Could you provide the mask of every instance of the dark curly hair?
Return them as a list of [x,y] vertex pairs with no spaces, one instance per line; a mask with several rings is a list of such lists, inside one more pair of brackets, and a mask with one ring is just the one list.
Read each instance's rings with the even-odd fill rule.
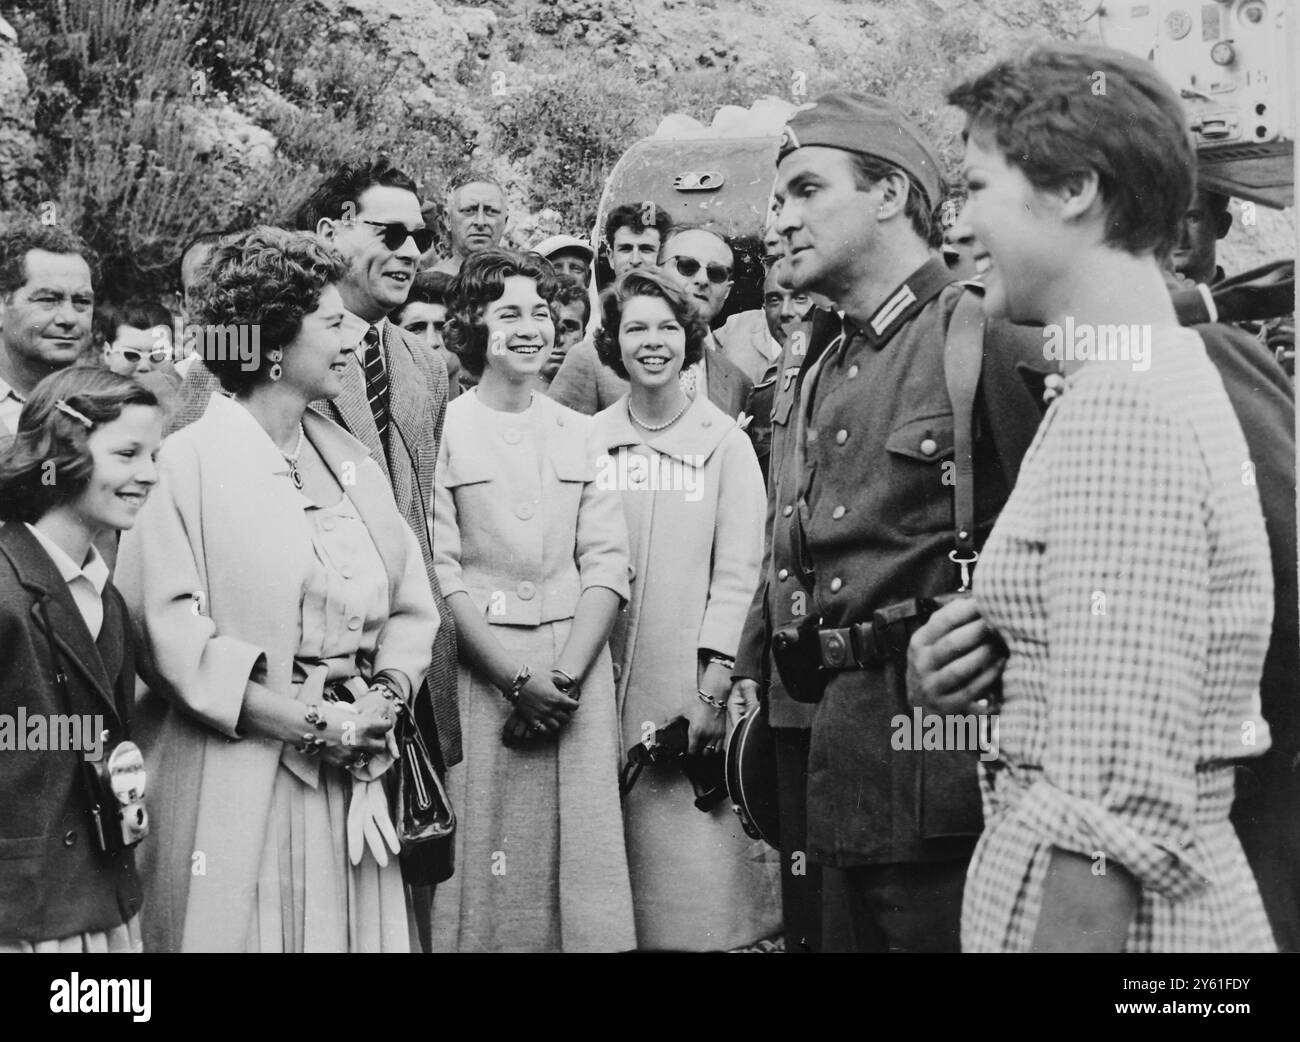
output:
[[447,346],[460,357],[462,367],[473,376],[481,376],[486,364],[488,332],[482,317],[487,305],[503,296],[506,278],[520,276],[531,279],[536,283],[539,296],[552,308],[558,289],[557,278],[549,261],[535,253],[503,248],[493,248],[474,252],[466,258],[452,286],[446,331]]
[[345,208],[350,204],[354,209],[360,207],[360,197],[372,187],[391,187],[410,192],[418,197],[419,193],[417,186],[410,176],[394,165],[388,156],[380,154],[371,156],[357,157],[338,165],[289,216],[289,223],[299,230],[315,232],[322,219],[339,220],[345,213]]
[[[347,265],[339,251],[308,233],[263,226],[223,238],[204,265],[204,277],[195,291],[194,321],[202,327],[202,344],[194,345],[202,359],[227,391],[238,394],[265,378],[268,353],[285,348],[300,332],[303,317],[318,309],[322,290],[343,277]],[[257,350],[247,352],[250,342]]]
[[[0,451],[0,521],[34,523],[52,509],[78,497],[89,484],[94,463],[86,442],[93,429],[116,420],[127,406],[138,405],[159,408],[158,397],[141,383],[98,366],[76,365],[55,372],[40,381],[28,397],[20,415],[14,437]],[[94,424],[89,430],[77,419],[56,407],[58,401],[81,413]]]
[[670,278],[657,269],[637,268],[625,272],[601,296],[601,325],[594,335],[594,344],[600,360],[624,380],[629,380],[630,376],[622,360],[618,337],[623,309],[629,301],[637,297],[650,297],[664,300],[685,332],[685,355],[682,368],[686,369],[702,360],[709,330],[694,303]]
[[1023,57],[1001,63],[950,91],[946,100],[968,115],[965,135],[994,144],[1008,165],[1018,168],[1032,185],[1041,190],[1054,190],[1088,169],[1096,172],[1107,218],[1105,242],[1133,254],[1159,253],[1178,239],[1182,218],[1192,202],[1196,172],[1196,157],[1180,98],[1151,62],[1105,46],[1073,43],[1041,45]]
[[90,266],[93,284],[98,281],[98,258],[94,251],[77,235],[63,227],[25,220],[0,228],[0,299],[7,299],[27,282],[26,257],[32,249],[57,254],[74,254],[80,256]]

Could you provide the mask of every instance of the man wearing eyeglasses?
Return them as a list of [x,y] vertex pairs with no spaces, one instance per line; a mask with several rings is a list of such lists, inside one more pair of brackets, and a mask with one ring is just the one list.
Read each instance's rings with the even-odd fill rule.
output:
[[469,254],[500,245],[506,226],[508,215],[504,192],[494,181],[476,177],[452,187],[448,194],[448,226],[451,243],[451,254],[434,265],[432,270],[454,275],[459,273],[463,261]]
[[94,302],[92,271],[93,254],[82,240],[62,227],[23,222],[0,232],[0,434],[13,434],[26,397],[43,377],[80,361],[90,345]]
[[[660,269],[677,282],[698,307],[701,318],[710,326],[724,307],[733,285],[734,261],[731,248],[721,236],[705,228],[679,227],[667,233],[660,259]],[[585,339],[570,350],[548,391],[551,398],[578,411],[592,416],[615,402],[627,392],[629,384],[599,362],[590,339]],[[754,382],[722,353],[712,331],[707,338],[704,359],[681,374],[683,385],[691,396],[702,386],[710,400],[729,416],[738,417],[743,410]]]

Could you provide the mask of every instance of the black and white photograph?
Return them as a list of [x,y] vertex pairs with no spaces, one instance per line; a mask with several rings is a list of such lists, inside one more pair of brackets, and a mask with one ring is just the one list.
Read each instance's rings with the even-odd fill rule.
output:
[[[1147,953],[1161,958],[1088,964],[1086,1021],[1295,1014],[1253,954],[1300,952],[1300,647],[1294,363],[1297,10],[1275,0],[0,0],[0,953],[48,953],[24,1002],[38,1015],[96,1012],[143,1023],[165,991],[183,1026],[199,987],[183,962],[70,958],[127,953]],[[962,960],[996,1002],[1018,989],[984,961]],[[419,988],[419,970],[386,963],[360,979]],[[917,975],[898,969],[880,979],[919,996]],[[231,982],[265,975],[241,960]]]

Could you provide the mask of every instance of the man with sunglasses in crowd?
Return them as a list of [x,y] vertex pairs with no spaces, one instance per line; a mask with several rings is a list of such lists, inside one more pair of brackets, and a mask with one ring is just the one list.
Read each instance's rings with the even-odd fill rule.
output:
[[[734,264],[731,248],[719,234],[705,228],[681,227],[670,230],[664,239],[659,266],[663,272],[676,281],[697,306],[701,317],[710,328],[727,301],[733,284]],[[627,392],[629,384],[599,362],[589,338],[571,348],[548,390],[549,397],[579,412],[593,415],[614,403]],[[682,372],[682,383],[691,396],[702,386],[711,401],[732,418],[741,415],[754,382],[722,354],[712,331],[706,339],[706,353],[700,363]],[[627,264],[624,270],[641,265]]]

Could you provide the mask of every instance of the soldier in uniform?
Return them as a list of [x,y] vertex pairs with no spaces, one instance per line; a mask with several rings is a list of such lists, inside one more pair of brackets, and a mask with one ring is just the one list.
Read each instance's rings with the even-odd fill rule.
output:
[[[982,825],[974,750],[897,748],[895,720],[909,714],[902,657],[853,629],[887,606],[957,590],[963,576],[948,556],[954,545],[954,417],[945,380],[944,356],[949,324],[964,290],[929,244],[942,181],[935,155],[916,127],[893,104],[869,95],[830,94],[791,119],[779,153],[776,197],[789,281],[794,290],[823,293],[844,315],[817,328],[795,387],[797,405],[788,416],[789,476],[773,482],[770,596],[786,616],[803,620],[798,645],[813,648],[817,665],[801,673],[782,663],[786,686],[824,691],[811,721],[807,774],[807,852],[810,860],[836,872],[846,900],[856,950],[957,950],[964,871]],[[978,548],[1005,500],[1041,414],[1024,374],[1048,370],[1039,333],[1003,325],[988,326],[973,422],[974,545]]]

